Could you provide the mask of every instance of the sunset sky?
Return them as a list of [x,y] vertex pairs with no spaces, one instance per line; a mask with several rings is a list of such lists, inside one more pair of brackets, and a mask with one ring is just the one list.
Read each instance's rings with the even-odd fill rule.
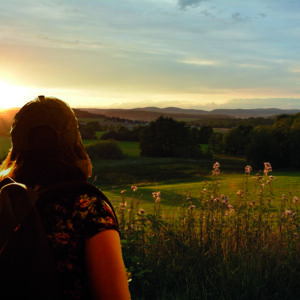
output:
[[296,0],[86,0],[0,0],[0,108],[19,106],[41,94],[58,97],[75,107],[123,108],[152,106],[164,107],[171,106],[210,110],[217,108],[300,108],[300,1]]

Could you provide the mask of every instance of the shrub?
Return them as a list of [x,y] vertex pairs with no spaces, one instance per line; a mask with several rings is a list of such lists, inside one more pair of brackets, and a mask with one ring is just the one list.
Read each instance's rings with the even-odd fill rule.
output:
[[111,140],[109,141],[103,141],[92,144],[86,146],[86,150],[88,154],[91,159],[120,159],[124,158],[124,154],[119,146],[116,141]]

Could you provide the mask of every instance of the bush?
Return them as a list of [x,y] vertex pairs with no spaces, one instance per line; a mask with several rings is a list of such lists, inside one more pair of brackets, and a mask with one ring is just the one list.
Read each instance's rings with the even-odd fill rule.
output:
[[120,159],[124,158],[124,154],[119,146],[116,141],[111,140],[109,141],[103,141],[92,144],[86,146],[86,150],[88,154],[91,159]]

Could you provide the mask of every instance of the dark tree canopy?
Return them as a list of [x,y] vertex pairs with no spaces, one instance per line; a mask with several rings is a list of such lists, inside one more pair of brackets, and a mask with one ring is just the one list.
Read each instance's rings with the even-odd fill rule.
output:
[[141,156],[158,157],[192,157],[190,158],[200,157],[202,154],[200,146],[197,140],[197,136],[194,130],[193,130],[185,124],[187,123],[175,121],[174,119],[161,116],[155,121],[153,121],[141,131],[140,142]]

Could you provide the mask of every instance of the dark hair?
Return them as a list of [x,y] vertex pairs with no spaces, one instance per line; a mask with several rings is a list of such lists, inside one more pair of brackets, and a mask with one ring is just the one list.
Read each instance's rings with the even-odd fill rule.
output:
[[[39,185],[43,186],[54,182],[80,180],[86,181],[91,174],[92,165],[89,158],[82,143],[79,132],[77,127],[73,126],[74,136],[79,137],[74,142],[66,143],[62,146],[58,142],[58,132],[53,128],[48,126],[39,125],[31,128],[26,132],[27,138],[21,135],[19,135],[29,148],[16,150],[13,143],[12,148],[0,168],[0,180],[9,176],[16,181],[32,187]],[[18,130],[22,130],[22,123],[27,121],[25,116],[18,124]],[[63,108],[68,109],[73,113],[66,104]],[[26,108],[29,112],[30,107],[27,104]],[[70,114],[70,118],[74,118],[77,122],[76,118]],[[50,105],[53,100],[49,98]],[[69,121],[75,123],[74,119]],[[15,129],[16,134],[18,134]]]

